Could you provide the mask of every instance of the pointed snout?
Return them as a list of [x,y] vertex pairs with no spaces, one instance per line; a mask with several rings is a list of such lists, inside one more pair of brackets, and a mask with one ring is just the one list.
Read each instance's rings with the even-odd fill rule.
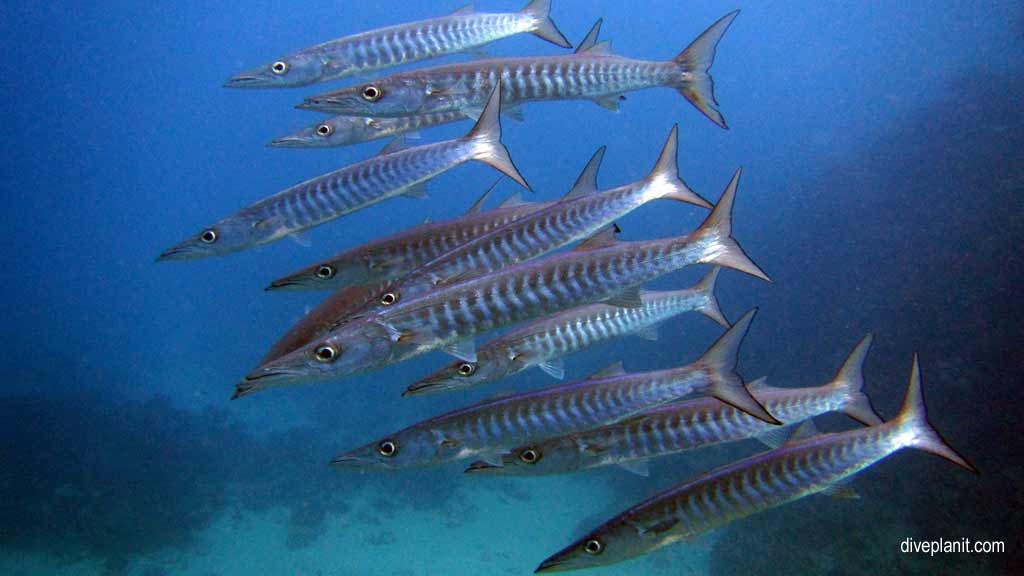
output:
[[243,73],[229,78],[223,85],[223,87],[230,88],[261,88],[266,86],[265,81],[259,76],[248,73]]
[[193,250],[190,244],[179,244],[165,250],[159,255],[155,259],[156,262],[170,261],[176,261],[194,259],[201,257],[203,255]]
[[547,573],[551,573],[565,571],[565,569],[561,567],[561,563],[558,559],[550,558],[540,564],[534,572],[536,574]]
[[267,144],[268,147],[285,148],[305,148],[309,147],[307,140],[308,139],[292,136],[273,139],[270,143]]

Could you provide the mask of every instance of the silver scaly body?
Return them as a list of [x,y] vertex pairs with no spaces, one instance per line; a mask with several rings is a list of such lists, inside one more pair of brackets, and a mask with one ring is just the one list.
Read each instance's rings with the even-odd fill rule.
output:
[[380,117],[413,115],[438,112],[479,109],[492,88],[500,82],[506,106],[514,107],[526,102],[549,100],[590,99],[607,108],[617,109],[619,99],[625,92],[666,85],[679,91],[707,117],[724,128],[726,123],[716,107],[708,70],[712,64],[717,44],[737,14],[733,12],[719,20],[672,61],[637,60],[609,54],[607,42],[596,43],[599,22],[574,54],[544,57],[495,58],[428,68],[393,75],[361,85],[307,98],[300,108],[338,114]]
[[523,186],[529,188],[513,164],[500,138],[501,132],[499,119],[500,101],[499,91],[495,90],[479,120],[466,137],[420,146],[385,152],[366,160],[299,184],[258,202],[219,222],[164,252],[158,260],[179,260],[226,254],[254,247],[309,228],[399,195],[420,195],[421,185],[435,176],[463,163],[474,160],[486,163],[501,171]]
[[612,299],[625,306],[639,306],[638,285],[690,264],[716,263],[768,280],[767,276],[750,260],[731,236],[731,210],[740,174],[738,169],[714,211],[694,233],[681,237],[643,242],[618,243],[605,247],[590,246],[572,252],[557,254],[449,285],[427,295],[397,303],[381,313],[349,322],[323,338],[253,371],[238,387],[248,389],[333,378],[381,367],[433,349],[444,348],[455,353],[451,345],[466,344],[472,335],[546,314],[551,314],[587,303]]
[[[578,433],[517,447],[502,456],[502,467],[483,462],[474,463],[468,471],[498,474],[536,475],[562,473],[659,457],[762,435],[772,435],[762,440],[770,443],[783,430],[710,397],[670,403],[635,415],[627,420]],[[871,341],[870,335],[860,343],[831,382],[820,387],[789,389],[750,384],[750,392],[775,417],[787,424],[797,423],[826,413],[842,411],[866,425],[880,424],[881,420],[874,411],[867,396],[863,392],[862,365]]]
[[738,348],[748,330],[754,312],[750,311],[738,325],[724,336],[698,361],[682,367],[658,371],[628,374],[617,363],[585,380],[482,402],[426,420],[335,458],[332,463],[337,466],[399,468],[434,464],[507,448],[530,439],[539,439],[588,429],[701,390],[721,391],[728,395],[747,395],[734,369]]
[[[692,204],[705,208],[711,208],[710,204],[693,191],[679,178],[677,164],[678,127],[674,125],[653,170],[645,179],[599,193],[596,182],[597,173],[606,148],[600,148],[591,158],[567,196],[562,201],[552,204],[465,243],[393,281],[381,295],[381,301],[369,302],[363,314],[382,313],[395,304],[441,289],[453,280],[497,270],[537,257],[604,230],[606,234],[613,234],[614,222],[650,201],[664,198]],[[605,241],[601,236],[595,242]]]
[[556,360],[599,343],[625,335],[641,333],[650,338],[657,336],[653,329],[660,323],[685,312],[699,311],[727,328],[728,324],[721,314],[713,291],[719,268],[715,268],[693,288],[673,291],[644,291],[640,292],[641,306],[631,308],[599,303],[571,309],[518,327],[478,347],[476,361],[457,361],[410,386],[405,394],[428,393],[463,389],[498,380],[535,366],[556,377],[562,378],[562,364]]
[[447,16],[408,23],[367,31],[312,46],[232,77],[224,86],[234,88],[272,88],[295,87],[344,78],[478,48],[494,41],[521,33],[529,32],[562,47],[572,47],[549,18],[550,0],[533,0],[519,13],[478,13],[468,8]]
[[422,224],[350,249],[272,282],[267,290],[336,290],[349,285],[381,282],[404,275],[417,267],[438,257],[470,241],[551,204],[521,202],[517,196],[495,209],[468,213],[458,218]]
[[786,445],[716,469],[660,493],[616,516],[543,562],[535,572],[551,573],[611,564],[638,556],[674,542],[686,540],[741,518],[821,492],[844,494],[843,481],[904,448],[915,448],[935,453],[972,472],[977,470],[949,447],[928,421],[921,388],[918,363],[915,356],[911,378],[903,408],[897,417],[886,423],[843,432],[803,436],[814,433],[811,421],[806,422]]
[[273,147],[286,148],[319,148],[351,145],[389,137],[395,137],[400,135],[471,118],[469,114],[462,111],[447,111],[398,117],[373,117],[341,115],[332,117],[306,128],[273,140],[269,145]]

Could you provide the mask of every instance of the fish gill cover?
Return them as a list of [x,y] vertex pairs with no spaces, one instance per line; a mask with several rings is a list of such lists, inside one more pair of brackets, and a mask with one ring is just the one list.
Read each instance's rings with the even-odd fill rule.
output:
[[[11,63],[27,63],[4,88],[11,109],[4,186],[15,215],[6,222],[7,387],[0,395],[0,572],[16,574],[434,574],[547,572],[612,564],[593,573],[1014,573],[1021,565],[1021,517],[1020,370],[1024,137],[1020,7],[835,7],[804,2],[742,7],[718,3],[688,7],[534,1],[525,6],[491,5],[443,16],[435,3],[384,4],[309,2],[283,10],[269,3],[208,6],[185,2],[163,12],[139,6],[13,6],[4,22]],[[772,405],[753,379],[766,373],[772,392],[825,385],[857,340],[870,331],[876,337],[863,372],[864,392],[889,424],[866,427],[831,414],[814,418],[832,436],[770,434]],[[611,467],[543,477],[496,477],[573,458],[610,458],[620,447],[591,441],[596,426],[637,430],[646,455],[668,454],[671,442],[723,443],[758,432],[771,450],[751,440]],[[725,317],[739,324],[713,348],[724,329],[694,313],[631,329],[648,291],[686,289],[712,268],[698,262],[723,264],[713,290]],[[719,391],[715,412],[745,423],[742,434],[653,417],[675,411],[674,390]],[[900,542],[963,539],[1007,542],[1002,554],[901,554]],[[263,292],[268,283],[301,270],[326,276],[331,292]],[[264,362],[290,387],[249,392],[229,403],[232,386]],[[984,473],[965,474],[937,458],[900,455],[842,481],[901,447],[919,446]],[[503,181],[481,206],[469,207],[494,182],[493,169],[459,163],[477,158],[536,192]],[[402,393],[443,366],[449,382],[428,395]],[[716,202],[716,212],[660,200],[684,192]],[[781,462],[794,472],[780,484],[759,473]],[[856,440],[870,449],[851,461],[833,458]],[[532,324],[546,328],[496,347],[502,337]],[[630,205],[609,191],[634,181]],[[167,260],[223,255],[190,262],[151,264],[161,250]],[[584,231],[595,234],[574,250],[560,248]],[[374,140],[405,135],[379,154]],[[727,268],[769,274],[770,285]],[[576,176],[590,152],[604,145],[589,169]],[[924,384],[930,429],[916,395]],[[295,324],[324,297],[311,322]],[[291,107],[331,109],[330,117]],[[686,506],[704,492],[710,505]],[[820,464],[799,469],[803,453]]]

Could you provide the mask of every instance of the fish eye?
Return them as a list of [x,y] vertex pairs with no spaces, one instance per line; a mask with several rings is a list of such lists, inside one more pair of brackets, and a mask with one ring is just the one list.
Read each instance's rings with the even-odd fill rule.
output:
[[541,457],[539,452],[532,448],[526,448],[519,453],[519,459],[523,462],[527,464],[534,464],[539,461]]
[[315,274],[317,278],[326,280],[334,277],[336,273],[336,269],[330,265],[325,264],[319,266],[316,270]]
[[380,299],[381,304],[387,306],[392,305],[398,301],[398,295],[393,292],[387,292],[382,295]]
[[217,239],[217,233],[212,229],[207,229],[200,234],[200,239],[203,243],[210,244],[214,243]]
[[282,75],[286,73],[288,69],[288,64],[283,61],[277,61],[272,64],[271,69],[273,73],[278,75]]
[[372,85],[368,85],[363,88],[361,94],[364,100],[371,102],[375,102],[381,98],[383,94],[382,90],[376,86]]
[[315,130],[318,136],[326,137],[332,134],[335,129],[329,124],[324,123],[317,126]]
[[460,375],[465,376],[469,376],[473,374],[476,370],[476,366],[472,363],[464,362],[459,365],[457,370]]
[[332,362],[337,358],[338,354],[337,350],[333,347],[325,344],[316,348],[314,352],[314,356],[317,361],[324,363],[328,363]]
[[383,456],[387,457],[391,457],[396,454],[398,449],[396,443],[390,440],[384,440],[379,443],[377,447],[378,452]]
[[584,547],[584,551],[592,555],[599,555],[603,550],[603,544],[599,540],[595,539],[590,539],[585,543]]

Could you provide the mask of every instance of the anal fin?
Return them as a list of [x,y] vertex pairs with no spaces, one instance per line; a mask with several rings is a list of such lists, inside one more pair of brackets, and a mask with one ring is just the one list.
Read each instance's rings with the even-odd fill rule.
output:
[[618,462],[616,465],[633,474],[646,478],[650,476],[649,466],[647,460],[632,460],[630,461],[626,461]]
[[426,181],[424,181],[413,185],[407,188],[402,192],[402,196],[418,199],[424,199],[428,198]]

